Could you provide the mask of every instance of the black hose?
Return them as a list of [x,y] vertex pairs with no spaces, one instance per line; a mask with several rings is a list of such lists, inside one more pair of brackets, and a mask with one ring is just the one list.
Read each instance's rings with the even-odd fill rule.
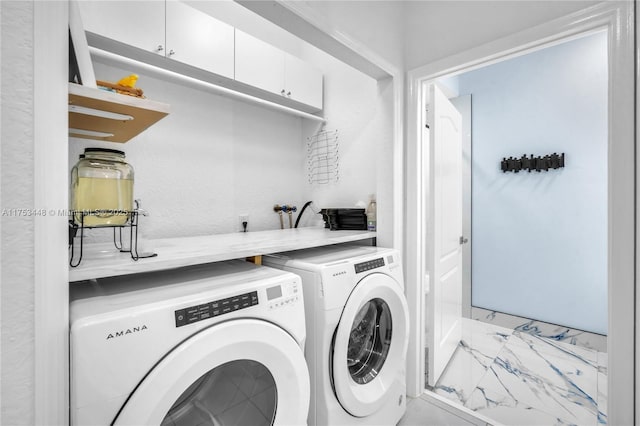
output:
[[312,202],[313,201],[307,201],[302,208],[297,218],[295,223],[294,228],[297,228],[302,215],[305,210]]

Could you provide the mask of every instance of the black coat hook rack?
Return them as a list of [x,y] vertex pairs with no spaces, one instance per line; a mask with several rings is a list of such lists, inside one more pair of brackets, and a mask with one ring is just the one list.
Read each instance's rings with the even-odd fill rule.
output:
[[544,171],[548,171],[551,169],[565,168],[565,156],[564,152],[559,155],[556,153],[548,155],[534,157],[533,153],[528,158],[526,154],[519,158],[514,157],[504,158],[501,162],[501,169],[504,173],[509,172],[517,173],[522,170],[526,170],[529,172],[535,171],[539,172]]

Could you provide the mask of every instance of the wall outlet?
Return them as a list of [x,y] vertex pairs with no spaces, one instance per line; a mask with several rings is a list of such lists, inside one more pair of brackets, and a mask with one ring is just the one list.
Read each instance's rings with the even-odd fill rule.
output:
[[[239,231],[242,232],[248,231],[249,215],[247,214],[240,214],[239,217]],[[246,228],[245,225],[244,225],[246,222]]]

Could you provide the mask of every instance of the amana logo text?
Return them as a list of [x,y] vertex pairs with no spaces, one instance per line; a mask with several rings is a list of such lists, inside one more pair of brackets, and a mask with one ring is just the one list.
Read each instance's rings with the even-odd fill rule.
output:
[[143,326],[134,327],[112,333],[109,333],[105,340],[107,340],[138,332],[140,332],[148,329],[149,328],[145,325],[141,325]]

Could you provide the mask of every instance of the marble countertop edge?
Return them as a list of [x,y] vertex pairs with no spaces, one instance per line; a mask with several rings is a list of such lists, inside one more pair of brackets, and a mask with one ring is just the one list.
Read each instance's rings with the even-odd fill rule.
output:
[[376,237],[377,233],[366,231],[333,231],[323,228],[300,228],[214,235],[170,238],[151,240],[148,243],[159,256],[147,258],[142,258],[137,261],[132,260],[128,253],[121,253],[110,243],[99,243],[85,244],[83,250],[83,259],[79,266],[69,270],[69,281],[73,282],[112,276],[118,276],[155,271],[248,257],[349,242],[364,240]]

